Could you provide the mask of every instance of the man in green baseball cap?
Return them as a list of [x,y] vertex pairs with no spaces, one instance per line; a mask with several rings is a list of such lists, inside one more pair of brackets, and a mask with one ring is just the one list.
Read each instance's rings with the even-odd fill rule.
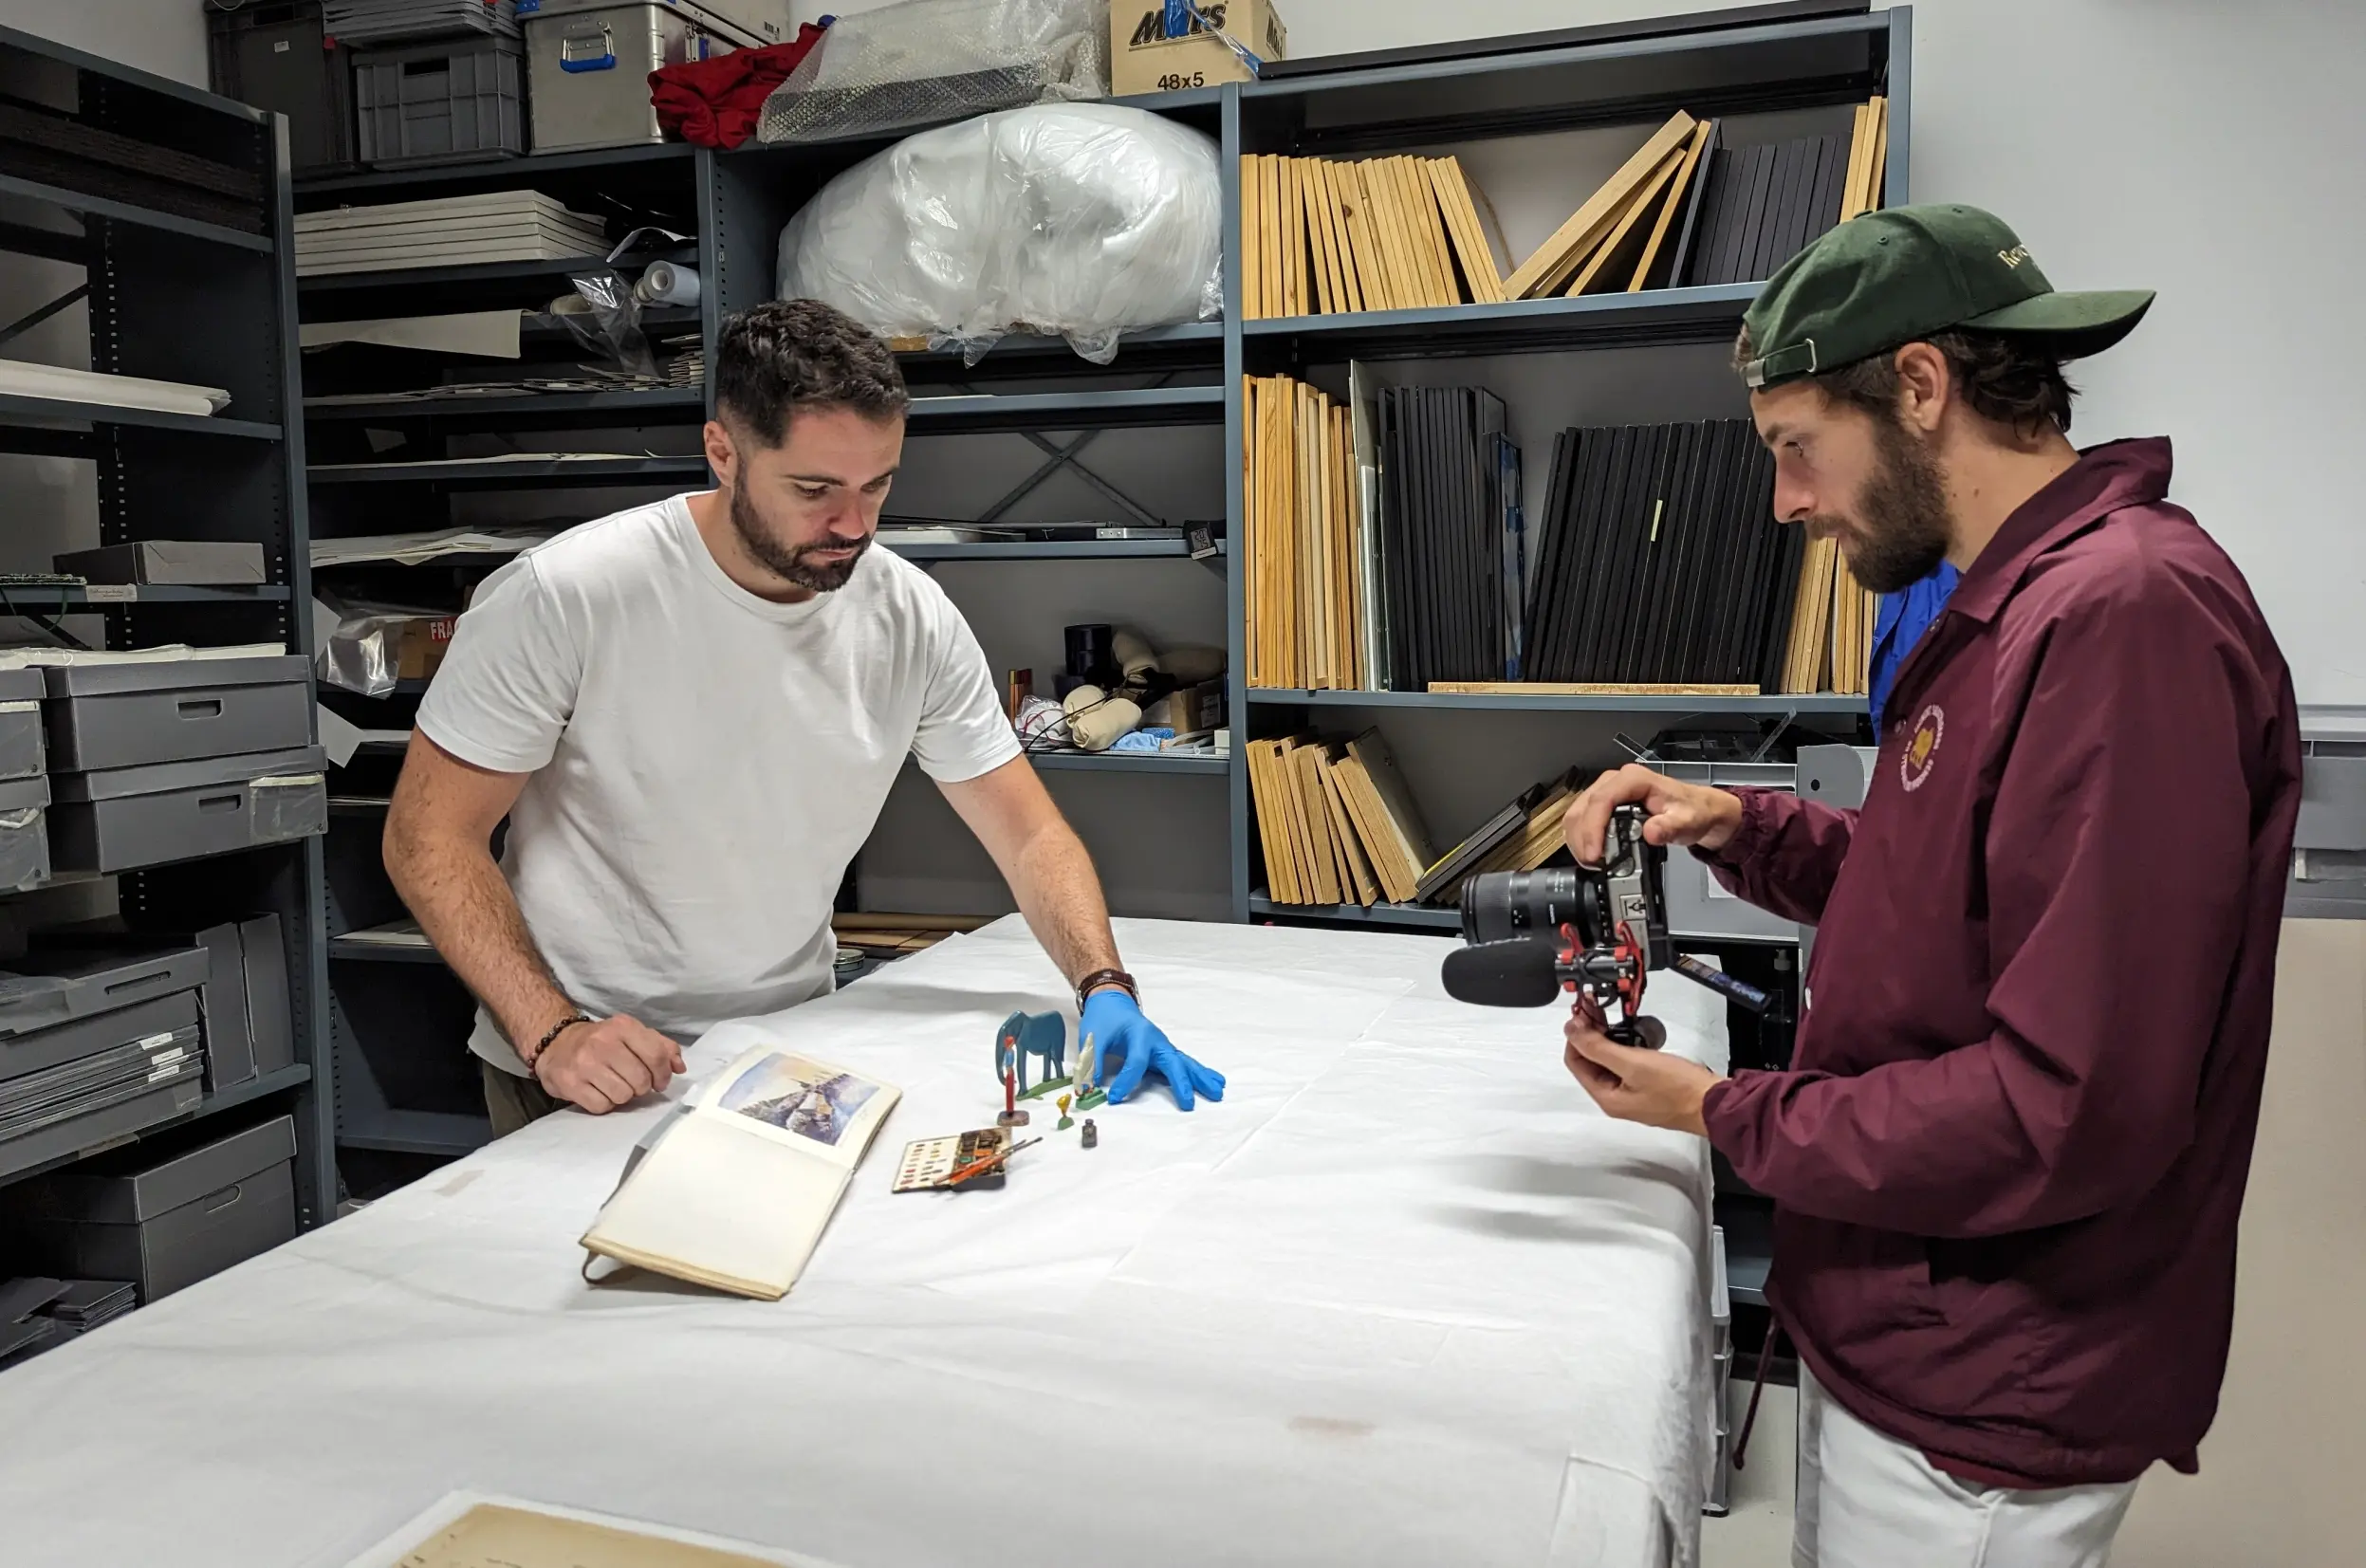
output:
[[2058,292],[2020,237],[1986,212],[1938,205],[1874,212],[1839,226],[1778,271],[1747,312],[1736,356],[1760,435],[1776,455],[1775,515],[1836,544],[1859,583],[1895,592],[1950,563],[1961,581],[1897,671],[1861,809],[1844,812],[1782,791],[1709,789],[1630,766],[1595,783],[1568,813],[1571,850],[1593,861],[1613,805],[1643,802],[1652,842],[1691,845],[1733,893],[1817,932],[1790,1070],[1720,1076],[1687,1061],[1617,1044],[1582,1013],[1567,1026],[1567,1066],[1609,1115],[1701,1134],[1777,1207],[1769,1306],[1801,1356],[1801,1443],[1794,1561],[1818,1567],[2101,1568],[2140,1474],[2157,1460],[2190,1471],[2214,1411],[2230,1337],[2236,1229],[2262,1092],[2283,900],[2300,794],[2299,721],[2288,670],[2240,573],[2188,512],[2168,500],[2172,460],[2165,438],[2073,449],[2064,360],[2108,349],[2143,319],[2151,294]]

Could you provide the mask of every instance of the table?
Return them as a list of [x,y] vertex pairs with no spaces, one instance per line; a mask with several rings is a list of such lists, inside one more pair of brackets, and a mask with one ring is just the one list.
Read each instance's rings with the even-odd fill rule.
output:
[[[1063,1005],[1059,976],[1014,917],[892,967],[828,1000],[716,1030],[689,1054],[696,1076],[768,1032],[906,1088],[801,1282],[778,1304],[721,1298],[647,1276],[586,1286],[576,1242],[660,1109],[553,1116],[334,1224],[0,1376],[0,1558],[10,1563],[342,1564],[450,1490],[507,1494],[702,1530],[856,1568],[946,1563],[979,1553],[1033,1564],[1691,1564],[1709,1451],[1709,1164],[1698,1140],[1604,1119],[1561,1066],[1558,1011],[1491,1012],[1448,1002],[1435,978],[1445,938],[1125,920],[1118,937],[1155,1019],[1231,1080],[1225,1102],[1180,1116],[1161,1094],[1098,1113],[1099,1149],[1053,1134],[997,1192],[892,1195],[889,1170],[906,1140],[990,1122],[992,1029],[1008,1011]],[[1723,1065],[1723,1004],[1671,975],[1652,994],[1674,1049]]]

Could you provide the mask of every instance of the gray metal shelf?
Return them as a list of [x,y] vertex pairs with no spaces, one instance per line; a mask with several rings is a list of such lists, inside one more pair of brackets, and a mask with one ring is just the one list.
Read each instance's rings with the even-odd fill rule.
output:
[[1229,757],[1125,752],[1092,753],[1082,752],[1028,752],[1028,760],[1039,770],[1089,772],[1110,774],[1178,774],[1223,776],[1230,770]]
[[0,174],[0,196],[47,204],[93,217],[123,222],[234,249],[269,253],[274,248],[272,238],[121,201],[96,196],[14,175]]
[[527,279],[558,277],[587,268],[608,267],[602,255],[588,255],[550,259],[298,275],[299,293],[308,296],[369,288],[414,289],[432,286],[481,286]]
[[368,421],[381,424],[431,419],[455,423],[508,420],[516,423],[587,422],[586,416],[606,416],[611,422],[656,415],[649,422],[662,422],[682,413],[705,410],[704,389],[669,387],[582,393],[530,393],[430,397],[394,397],[309,405],[304,410],[306,421]]
[[603,459],[554,460],[545,457],[521,456],[516,459],[312,465],[306,470],[311,487],[429,483],[453,488],[482,489],[561,486],[577,483],[661,482],[681,478],[704,482],[710,473],[704,457],[621,457]]
[[1221,385],[1129,390],[914,397],[906,428],[913,435],[1000,431],[1057,431],[1220,423],[1227,418],[1228,393]]
[[385,194],[392,199],[415,199],[420,187],[465,187],[478,189],[531,189],[537,180],[554,175],[601,173],[638,166],[687,166],[700,152],[687,143],[668,142],[610,149],[532,155],[495,161],[307,178],[294,183],[294,196],[307,207],[329,205],[314,198]]
[[1243,334],[1253,348],[1278,342],[1315,362],[1655,345],[1729,341],[1760,286],[1744,284],[1404,310],[1260,319],[1243,323]]
[[[1144,349],[1186,349],[1201,347],[1220,352],[1225,337],[1224,323],[1218,320],[1128,329],[1120,337],[1118,367],[1126,363],[1129,349],[1137,355]],[[1074,358],[1076,352],[1063,337],[1030,334],[1009,334],[995,341],[974,371],[1015,357],[1053,356]],[[898,360],[907,364],[926,365],[963,359],[963,352],[958,346],[942,349],[912,349],[899,352]]]
[[443,956],[431,946],[356,941],[348,937],[334,937],[328,943],[328,956],[335,961],[444,964]]
[[[878,538],[878,544],[911,562],[965,562],[1099,559],[1190,559],[1190,552],[1185,540],[1159,540],[999,541],[979,543],[900,543],[882,533]],[[1226,542],[1218,540],[1217,558],[1227,556]]]
[[1252,705],[1379,709],[1631,712],[1645,713],[1851,714],[1864,711],[1864,697],[1832,693],[1783,695],[1693,695],[1469,693],[1312,690],[1248,689],[1246,698]]
[[1252,893],[1248,903],[1251,915],[1353,923],[1371,926],[1424,931],[1460,931],[1459,910],[1410,904],[1382,903],[1368,907],[1353,904],[1328,905],[1303,905],[1276,902],[1263,892]]
[[[194,433],[213,436],[269,442],[281,441],[285,433],[281,424],[219,415],[195,415],[73,400],[8,394],[0,395],[0,427],[21,426],[28,421],[76,421],[98,425]],[[0,450],[8,450],[5,435],[0,435]]]
[[338,1142],[342,1147],[457,1158],[467,1155],[491,1140],[490,1125],[485,1118],[451,1114],[389,1108],[352,1121],[339,1132]]
[[287,584],[212,586],[177,584],[96,584],[81,586],[14,585],[0,583],[0,603],[20,608],[69,610],[104,609],[136,604],[178,604],[251,605],[287,602],[292,595]]

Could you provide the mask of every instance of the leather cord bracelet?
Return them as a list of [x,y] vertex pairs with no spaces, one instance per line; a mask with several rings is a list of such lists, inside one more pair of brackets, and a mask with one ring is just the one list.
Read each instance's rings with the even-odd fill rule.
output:
[[578,1011],[563,1019],[549,1028],[534,1046],[531,1053],[523,1059],[530,1076],[536,1074],[539,1061],[546,1050],[565,1029],[579,1024],[590,1024],[596,1022],[587,1014]]
[[1114,987],[1124,989],[1138,1005],[1139,993],[1137,982],[1129,972],[1114,968],[1108,968],[1092,972],[1077,983],[1075,989],[1076,1000],[1081,1013],[1092,990],[1104,987]]

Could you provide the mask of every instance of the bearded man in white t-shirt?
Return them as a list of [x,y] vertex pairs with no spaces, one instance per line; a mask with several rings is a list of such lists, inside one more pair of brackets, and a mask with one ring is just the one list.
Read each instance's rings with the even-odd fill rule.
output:
[[[569,1103],[597,1115],[663,1089],[684,1067],[681,1046],[721,1020],[786,1008],[832,988],[832,899],[908,754],[918,761],[1001,870],[1036,936],[1074,987],[1113,1102],[1161,1078],[1182,1109],[1223,1096],[1223,1077],[1183,1054],[1140,1012],[1090,858],[1021,753],[978,643],[930,577],[870,544],[900,456],[908,397],[892,352],[860,323],[815,301],[769,303],[724,323],[714,364],[716,418],[703,432],[717,488],[591,521],[527,552],[482,584],[423,703],[386,826],[385,864],[411,912],[480,1004],[472,1036],[496,1136]],[[505,816],[510,824],[499,865],[490,839]]]

